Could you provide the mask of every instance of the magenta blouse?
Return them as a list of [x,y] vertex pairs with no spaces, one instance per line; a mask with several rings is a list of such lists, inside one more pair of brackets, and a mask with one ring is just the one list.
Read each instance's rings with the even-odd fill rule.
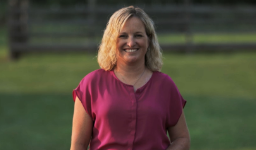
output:
[[81,81],[78,86],[73,92],[73,99],[75,100],[76,96],[82,101],[83,106],[94,122],[92,136],[90,143],[90,150],[165,150],[170,144],[167,134],[167,129],[170,127],[175,125],[180,117],[186,102],[181,95],[172,79],[167,75],[163,73],[155,71],[149,81],[143,86],[134,92],[133,86],[121,82],[115,75],[113,71],[105,71],[100,69],[92,72],[85,76]]

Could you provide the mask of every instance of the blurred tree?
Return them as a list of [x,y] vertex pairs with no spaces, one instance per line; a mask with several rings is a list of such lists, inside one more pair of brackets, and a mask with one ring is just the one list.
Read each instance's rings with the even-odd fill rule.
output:
[[4,25],[5,25],[6,21],[6,15],[7,11],[6,13],[7,9],[7,6],[6,8],[7,4],[7,1],[1,1],[0,4],[0,27]]

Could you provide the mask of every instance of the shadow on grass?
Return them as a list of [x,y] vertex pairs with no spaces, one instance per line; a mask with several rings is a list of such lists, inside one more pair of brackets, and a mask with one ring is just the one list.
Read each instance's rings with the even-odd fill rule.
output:
[[[19,149],[20,150],[28,150],[32,149],[43,150],[69,149],[70,144],[73,108],[72,94],[10,94],[0,93],[0,115],[1,119],[0,128],[1,140],[0,149],[9,150]],[[216,150],[223,149],[228,150],[235,149],[256,148],[256,144],[254,140],[256,139],[256,130],[255,126],[256,122],[256,115],[255,111],[256,101],[252,99],[232,98],[221,98],[188,96],[184,96],[188,102],[185,108],[186,117],[191,137],[191,150]]]

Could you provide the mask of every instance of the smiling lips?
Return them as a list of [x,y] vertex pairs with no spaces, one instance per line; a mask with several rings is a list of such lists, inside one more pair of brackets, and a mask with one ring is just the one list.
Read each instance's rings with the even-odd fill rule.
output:
[[138,48],[136,49],[124,49],[124,51],[129,53],[134,52],[138,50]]

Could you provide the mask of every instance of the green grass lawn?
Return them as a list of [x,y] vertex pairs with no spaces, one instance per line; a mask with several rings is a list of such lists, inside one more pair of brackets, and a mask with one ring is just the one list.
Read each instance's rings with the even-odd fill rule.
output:
[[[256,149],[256,144],[254,140],[256,136],[255,120],[256,116],[255,110],[256,102],[256,80],[255,76],[256,72],[256,53],[245,53],[243,54],[233,54],[225,55],[221,54],[209,55],[185,55],[165,54],[163,71],[171,76],[176,83],[184,97],[188,102],[185,111],[192,141],[192,150],[212,150],[217,149],[224,150],[244,149]],[[81,54],[53,55],[42,54],[38,55],[27,55],[17,62],[3,61],[0,64],[1,73],[0,76],[0,117],[3,120],[0,125],[1,140],[0,149],[18,149],[22,150],[33,149],[61,149],[66,149],[70,146],[71,124],[73,109],[73,103],[71,93],[73,88],[75,88],[84,75],[93,70],[98,68],[96,61],[95,55],[87,54]]]
[[[96,54],[31,54],[23,56],[19,61],[10,61],[7,56],[7,47],[4,38],[1,42],[1,35],[0,38],[0,78],[0,116],[1,120],[0,127],[0,149],[9,150],[33,150],[31,149],[44,150],[69,149],[70,143],[73,109],[72,90],[76,87],[81,79],[88,73],[99,68],[97,64]],[[191,137],[191,150],[256,150],[256,130],[255,126],[256,122],[256,68],[256,53],[209,54],[180,55],[164,53],[164,64],[162,72],[169,74],[175,82],[183,96],[188,102],[185,108],[186,117]]]

